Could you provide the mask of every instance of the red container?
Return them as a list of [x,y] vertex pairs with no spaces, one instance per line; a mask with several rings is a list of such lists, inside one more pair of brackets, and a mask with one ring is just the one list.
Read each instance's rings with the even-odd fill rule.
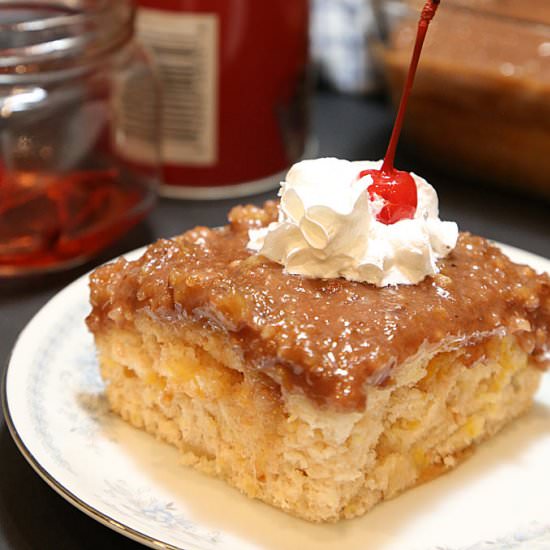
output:
[[309,8],[307,0],[139,0],[138,37],[152,50],[160,72],[164,102],[163,126],[164,194],[184,198],[215,198],[245,195],[275,187],[280,181],[282,173],[303,154],[307,130],[307,100],[308,22]]

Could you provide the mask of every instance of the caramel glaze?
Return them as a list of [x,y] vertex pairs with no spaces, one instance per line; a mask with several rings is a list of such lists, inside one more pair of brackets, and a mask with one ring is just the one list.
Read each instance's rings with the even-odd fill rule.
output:
[[161,240],[149,247],[141,259],[131,262],[122,259],[97,269],[91,278],[91,302],[94,308],[86,322],[93,333],[108,331],[109,327],[131,325],[136,312],[145,312],[165,322],[177,323],[190,318],[227,335],[251,368],[260,370],[288,389],[301,391],[320,405],[341,411],[361,410],[365,404],[367,386],[388,383],[394,367],[415,354],[424,343],[435,345],[454,338],[462,339],[461,346],[477,344],[497,329],[519,334],[522,345],[545,366],[544,358],[548,359],[550,323],[550,278],[546,275],[539,276],[530,268],[514,264],[484,239],[463,233],[455,250],[439,264],[440,273],[416,285],[379,288],[341,279],[317,280],[285,274],[281,266],[246,250],[248,228],[265,225],[276,218],[277,204],[267,202],[263,209],[250,206],[235,208],[230,215],[230,225],[220,229],[199,227],[171,240]]

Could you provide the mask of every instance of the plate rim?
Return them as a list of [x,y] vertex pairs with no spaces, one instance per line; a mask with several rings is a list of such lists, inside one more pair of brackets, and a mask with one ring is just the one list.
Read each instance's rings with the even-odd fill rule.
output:
[[[87,516],[119,534],[146,546],[163,550],[187,550],[183,547],[174,545],[158,539],[131,527],[123,524],[86,502],[71,491],[61,482],[48,472],[27,446],[18,431],[9,408],[7,391],[8,377],[14,353],[28,328],[43,311],[50,306],[51,302],[70,287],[78,285],[85,281],[98,266],[79,277],[58,291],[44,304],[37,310],[18,335],[4,363],[5,367],[0,384],[0,396],[1,406],[7,428],[19,451],[32,468],[45,483],[65,500]],[[491,244],[497,245],[508,257],[507,250],[526,255],[537,263],[542,262],[547,264],[550,273],[550,259],[532,252],[500,242],[487,239]],[[106,262],[106,264],[121,258],[133,257],[143,253],[148,246],[143,246],[127,252]],[[537,267],[529,266],[537,271]]]
[[[163,550],[185,550],[185,548],[162,541],[133,528],[123,524],[101,511],[87,503],[71,491],[62,483],[46,470],[25,444],[16,427],[9,408],[7,393],[7,379],[13,353],[24,329],[22,330],[5,362],[6,366],[1,381],[1,406],[7,428],[20,453],[31,467],[48,486],[77,509],[104,526],[128,538],[152,548],[159,548]],[[48,301],[43,307],[49,305]],[[29,322],[33,320],[34,316]]]

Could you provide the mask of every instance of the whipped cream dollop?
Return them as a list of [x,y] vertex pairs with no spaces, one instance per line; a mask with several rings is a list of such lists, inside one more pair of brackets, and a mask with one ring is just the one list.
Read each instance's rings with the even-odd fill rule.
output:
[[284,266],[287,273],[313,278],[344,278],[351,281],[367,282],[379,286],[403,284],[416,284],[428,276],[438,272],[437,260],[448,255],[456,245],[459,227],[453,222],[441,221],[438,216],[438,198],[434,188],[418,175],[411,174],[417,186],[418,204],[414,218],[401,220],[391,225],[377,221],[377,215],[386,203],[376,195],[372,201],[367,188],[373,183],[371,175],[357,178],[361,171],[381,168],[382,162],[359,161],[355,162],[333,158],[303,161],[293,166],[281,184],[279,220],[264,228],[250,230],[248,248]]

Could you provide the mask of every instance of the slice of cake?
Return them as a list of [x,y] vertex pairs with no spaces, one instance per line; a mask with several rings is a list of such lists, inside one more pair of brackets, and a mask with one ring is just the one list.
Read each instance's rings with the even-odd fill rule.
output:
[[[91,278],[92,312],[86,322],[94,335],[110,405],[122,418],[179,448],[188,464],[222,479],[243,492],[309,521],[332,521],[361,515],[379,502],[450,469],[471,450],[529,408],[549,356],[550,278],[514,263],[484,239],[461,233],[453,250],[437,254],[453,238],[449,227],[437,226],[431,193],[417,177],[419,205],[415,218],[384,226],[394,233],[381,235],[380,224],[358,209],[365,194],[355,180],[350,183],[352,210],[345,215],[342,204],[308,204],[308,194],[289,184],[280,204],[268,202],[263,208],[239,207],[230,212],[230,225],[219,229],[197,228],[178,237],[153,244],[138,261],[121,260],[97,269]],[[319,278],[318,268],[333,269],[329,278]],[[432,271],[425,277],[416,276],[419,264]],[[264,255],[285,257],[284,267]],[[362,223],[375,241],[364,242]],[[373,276],[374,283],[358,282],[359,276]],[[376,211],[376,199],[362,205]]]

